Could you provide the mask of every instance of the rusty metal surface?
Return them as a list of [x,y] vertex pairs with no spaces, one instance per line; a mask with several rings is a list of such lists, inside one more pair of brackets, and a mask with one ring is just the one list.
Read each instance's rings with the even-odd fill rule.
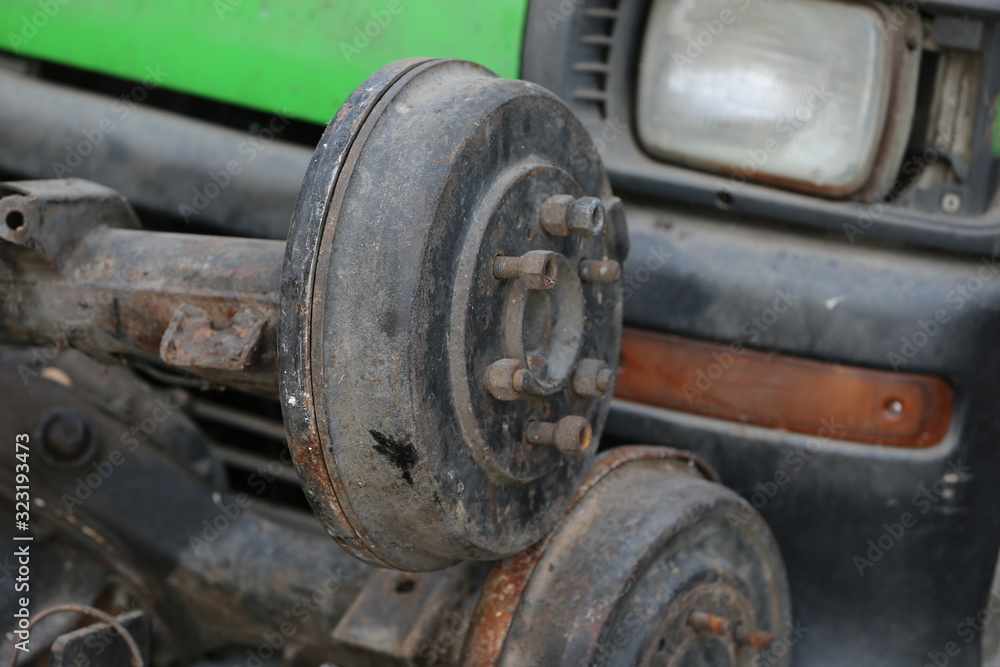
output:
[[[464,665],[684,664],[699,655],[713,665],[752,665],[758,657],[766,635],[706,634],[688,624],[692,612],[703,611],[725,619],[733,627],[751,628],[767,634],[781,628],[790,617],[787,583],[779,553],[767,527],[735,494],[704,478],[711,470],[685,453],[657,447],[622,447],[601,456],[586,479],[570,513],[548,537],[531,548],[496,565],[486,581],[463,652]],[[628,537],[616,536],[609,526],[629,526]],[[773,656],[774,664],[787,664],[787,653]]]
[[212,382],[258,392],[275,392],[277,375],[275,348],[279,275],[284,246],[281,242],[138,231],[128,228],[135,225],[135,214],[118,194],[94,184],[72,180],[31,182],[0,185],[0,215],[18,210],[24,222],[16,230],[0,224],[0,237],[10,242],[0,245],[0,343],[77,348],[105,362],[128,362],[162,367],[161,342],[180,306],[204,312],[202,331],[214,342],[244,325],[254,342],[236,353],[237,361],[218,360],[219,349],[199,344],[193,337],[175,339],[166,356]]
[[[621,314],[619,294],[614,283],[581,283],[578,265],[582,259],[618,259],[620,230],[603,230],[604,200],[613,203],[608,182],[588,136],[558,100],[532,84],[499,79],[469,62],[430,60],[408,62],[376,74],[340,112],[318,147],[290,233],[282,287],[282,403],[296,465],[315,510],[339,544],[369,562],[407,570],[437,569],[462,559],[492,559],[511,554],[542,537],[564,511],[596,447],[611,397],[584,396],[565,389],[579,358],[596,358],[615,365]],[[556,422],[572,414],[589,420],[594,436],[583,457],[569,457],[550,445],[529,445],[524,434],[530,420]],[[548,234],[538,221],[541,204],[552,194],[568,194],[591,219],[590,235],[569,230],[563,236]],[[501,359],[519,359],[526,373],[500,387],[487,387],[487,367]]]
[[138,229],[139,222],[133,210],[119,193],[98,184],[78,179],[49,180],[0,183],[0,239],[36,252],[42,261],[57,264],[73,251],[77,242],[93,230],[109,225],[123,229]]
[[[476,607],[470,631],[463,650],[463,658],[469,665],[493,665],[498,661],[523,593],[553,534],[558,531],[558,526],[554,531],[538,542],[516,555],[496,563],[487,579]],[[665,447],[632,446],[612,449],[601,455],[584,479],[573,501],[574,507],[586,493],[607,475],[619,467],[633,461],[648,458],[658,458],[670,463],[678,473],[685,473],[718,482],[718,476],[708,464],[688,452],[683,452]],[[573,514],[573,509],[562,523],[570,521]]]
[[489,565],[467,562],[442,571],[429,573],[403,573],[378,570],[369,577],[364,588],[341,619],[333,633],[335,645],[330,657],[337,665],[376,665],[380,667],[406,667],[416,664],[427,664],[430,653],[427,648],[448,616],[463,613],[463,602],[475,600]]
[[[287,655],[308,662],[328,653],[331,632],[361,587],[371,569],[330,544],[317,526],[311,531],[268,517],[245,495],[222,492],[209,485],[177,457],[173,447],[158,442],[159,430],[144,434],[136,425],[122,422],[87,399],[80,388],[40,378],[22,386],[16,369],[30,360],[30,352],[1,351],[0,356],[0,391],[7,397],[2,410],[5,425],[14,431],[32,433],[39,418],[58,407],[85,415],[97,433],[97,450],[91,460],[72,468],[48,465],[39,458],[32,467],[33,526],[49,532],[53,548],[67,555],[78,549],[114,570],[117,580],[156,619],[174,659],[189,660],[205,651],[232,644],[260,645],[263,637],[284,622],[295,620],[296,634],[285,641]],[[13,457],[0,462],[0,495],[13,497]],[[308,600],[313,610],[305,618],[293,612]]]
[[333,221],[326,223],[326,208],[334,195],[334,187],[357,133],[387,88],[424,60],[415,59],[395,63],[375,72],[349,96],[327,128],[321,141],[325,151],[316,151],[307,172],[293,218],[296,222],[289,231],[284,264],[289,269],[281,275],[281,318],[278,353],[281,363],[279,385],[282,409],[292,457],[311,507],[335,542],[356,557],[377,565],[387,565],[354,529],[358,518],[341,501],[325,462],[316,408],[322,397],[313,395],[313,366],[310,353],[312,341],[313,296],[317,252],[324,230],[333,231]]
[[247,310],[242,310],[232,317],[230,326],[224,329],[214,329],[210,316],[202,309],[186,303],[179,306],[172,317],[160,344],[160,357],[166,363],[177,367],[195,369],[199,368],[238,371],[246,370],[253,355],[259,351],[267,321]]
[[[281,638],[280,662],[287,665],[339,664],[345,667],[379,665],[582,664],[607,653],[611,664],[641,663],[663,640],[682,656],[695,640],[737,657],[730,664],[747,665],[787,613],[783,573],[769,534],[752,510],[714,482],[710,467],[689,454],[663,447],[619,447],[600,456],[575,495],[573,508],[547,538],[499,564],[469,562],[437,573],[401,573],[376,569],[331,546],[318,527],[280,519],[245,497],[206,484],[196,470],[201,459],[179,460],[176,448],[159,442],[158,431],[132,448],[122,446],[131,429],[115,416],[134,414],[134,407],[108,405],[81,380],[95,362],[74,354],[53,360],[62,373],[48,373],[14,393],[15,368],[30,358],[30,352],[0,351],[0,389],[5,392],[3,419],[16,431],[26,431],[56,408],[81,415],[93,428],[97,451],[69,467],[40,461],[33,470],[34,524],[47,530],[56,553],[81,552],[73,563],[104,562],[114,571],[116,584],[150,614],[159,629],[154,663],[185,662],[206,651],[236,645],[260,647],[273,635]],[[694,610],[725,618],[730,631],[713,634],[699,630],[688,621]],[[624,625],[635,637],[631,647],[608,648],[608,636]],[[10,495],[11,464],[0,461],[0,493]],[[77,486],[91,469],[101,476],[82,496]],[[117,367],[110,378],[117,394],[128,385]],[[717,528],[727,512],[743,523]],[[645,604],[656,594],[656,608]],[[73,629],[62,626],[51,637]]]
[[[128,362],[179,383],[196,376],[214,384],[267,394],[280,385],[293,458],[315,510],[337,543],[369,562],[405,570],[436,570],[463,559],[488,560],[512,554],[540,538],[563,514],[596,448],[610,405],[610,381],[621,332],[621,294],[616,284],[625,225],[593,144],[582,126],[558,99],[531,83],[501,79],[471,62],[420,59],[390,65],[361,86],[329,126],[305,182],[287,249],[278,242],[134,231],[135,215],[119,194],[75,179],[0,185],[0,237],[10,242],[0,247],[0,343],[76,348],[104,362]],[[523,364],[505,402],[487,384],[487,367],[504,358]],[[605,374],[577,381],[578,369],[598,364]],[[426,138],[439,137],[442,122],[451,132],[428,152]],[[564,204],[542,215],[543,205],[555,197]],[[279,270],[283,275],[280,318],[278,311]]]

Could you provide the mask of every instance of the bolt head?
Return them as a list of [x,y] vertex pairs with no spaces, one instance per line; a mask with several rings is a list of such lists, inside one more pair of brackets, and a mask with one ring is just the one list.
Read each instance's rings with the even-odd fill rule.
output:
[[567,224],[567,211],[569,207],[576,199],[571,195],[561,194],[551,196],[542,203],[539,213],[540,226],[548,233],[557,236],[568,236],[571,232]]
[[962,206],[962,198],[960,194],[952,192],[948,192],[943,195],[941,199],[941,210],[946,213],[953,214],[959,212]]
[[582,197],[572,202],[567,209],[566,216],[567,225],[571,232],[587,237],[595,236],[602,231],[605,219],[605,212],[604,205],[598,197]]
[[558,264],[556,253],[549,251],[536,250],[530,251],[519,257],[517,262],[518,278],[528,289],[551,289],[555,284],[558,273]]
[[95,451],[96,443],[94,428],[86,418],[73,411],[61,410],[43,416],[37,428],[43,448],[42,449],[44,458],[54,465],[73,466],[85,461]]
[[485,383],[487,389],[497,400],[508,401],[516,400],[521,394],[527,378],[527,373],[522,362],[515,359],[501,359],[489,365],[486,370]]
[[602,359],[583,359],[578,364],[572,379],[572,388],[578,395],[598,397],[604,396],[613,383],[613,372]]
[[566,455],[573,456],[583,456],[591,443],[592,437],[592,427],[586,418],[578,416],[568,416],[561,419],[556,423],[554,435],[554,444],[559,451]]

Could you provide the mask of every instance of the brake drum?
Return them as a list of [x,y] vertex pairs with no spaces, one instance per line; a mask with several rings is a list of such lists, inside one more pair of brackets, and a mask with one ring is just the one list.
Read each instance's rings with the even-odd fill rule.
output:
[[473,616],[461,664],[505,666],[534,665],[661,665],[667,667],[743,667],[790,664],[792,645],[798,638],[792,630],[789,589],[783,563],[775,539],[762,518],[743,499],[717,482],[712,471],[690,454],[663,447],[633,446],[616,448],[602,455],[586,479],[573,509],[550,535],[529,549],[493,566]]
[[457,60],[415,59],[394,63],[371,75],[346,101],[322,137],[304,181],[291,226],[282,275],[279,344],[281,401],[293,459],[313,509],[337,543],[365,562],[405,570],[434,570],[464,559],[492,560],[514,554],[540,539],[564,515],[589,466],[607,415],[621,332],[620,262],[627,251],[627,233],[619,199],[614,198],[597,152],[585,128],[558,98],[533,83],[499,78],[479,65]]

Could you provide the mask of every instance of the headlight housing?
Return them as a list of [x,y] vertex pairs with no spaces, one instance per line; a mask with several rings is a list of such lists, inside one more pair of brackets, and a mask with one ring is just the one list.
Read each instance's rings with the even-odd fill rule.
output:
[[837,197],[852,194],[870,180],[885,131],[893,76],[893,41],[908,38],[897,33],[876,6],[824,0],[655,0],[651,9],[639,69],[636,118],[639,140],[648,153],[656,158],[730,175],[736,183],[751,180]]
[[[991,3],[957,1],[857,0],[531,0],[521,69],[523,78],[540,83],[566,100],[594,137],[613,184],[623,192],[666,204],[733,212],[741,220],[774,221],[826,230],[854,244],[860,236],[976,253],[993,252],[1000,240],[1000,157],[991,150],[1000,79],[1000,12]],[[764,69],[771,94],[748,82]],[[649,69],[656,50],[669,56],[662,67]],[[672,82],[686,84],[685,95],[666,95]],[[688,65],[683,78],[672,80],[670,67]],[[668,117],[653,118],[662,101]],[[848,62],[863,63],[852,75]]]

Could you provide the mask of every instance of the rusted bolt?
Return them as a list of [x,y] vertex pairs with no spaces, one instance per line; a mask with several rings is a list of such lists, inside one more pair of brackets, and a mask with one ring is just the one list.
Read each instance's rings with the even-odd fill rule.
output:
[[540,225],[547,233],[557,236],[567,236],[571,233],[566,220],[566,215],[569,205],[576,199],[571,195],[554,195],[545,200],[540,207],[539,216]]
[[518,279],[529,289],[551,289],[555,284],[558,271],[556,252],[536,250],[527,252],[519,257],[511,257],[499,256],[494,259],[493,266],[493,274],[498,279]]
[[583,456],[590,444],[592,436],[592,429],[588,420],[579,416],[567,416],[554,423],[533,421],[528,423],[525,433],[525,439],[530,444],[555,446],[562,453],[571,456]]
[[584,260],[580,262],[579,272],[581,279],[585,282],[611,283],[618,282],[621,278],[621,267],[619,262],[612,260]]
[[747,629],[738,623],[734,632],[734,637],[739,644],[746,644],[762,650],[770,649],[776,640],[776,636],[769,632],[758,629]]
[[58,464],[77,464],[87,458],[96,445],[94,429],[87,419],[74,411],[65,410],[50,413],[42,417],[38,429],[45,457]]
[[699,631],[719,636],[730,636],[732,625],[728,619],[720,616],[699,611],[692,611],[688,618],[688,624],[693,628]]
[[539,217],[540,224],[544,230],[553,235],[560,236],[566,236],[573,233],[588,237],[599,234],[603,229],[605,218],[605,212],[604,205],[598,197],[586,197],[576,198],[570,195],[554,195],[545,200],[540,208]]
[[497,400],[508,401],[517,399],[521,394],[528,379],[528,372],[520,360],[506,358],[497,361],[489,365],[486,370],[486,388]]
[[688,618],[688,624],[696,630],[723,637],[731,636],[737,643],[750,645],[756,648],[765,650],[770,648],[776,639],[774,635],[766,631],[758,629],[748,629],[739,623],[734,624],[724,617],[699,611],[693,611]]
[[582,197],[574,201],[569,207],[567,213],[567,223],[571,231],[582,236],[593,236],[599,234],[603,228],[605,217],[605,209],[600,199],[596,197]]
[[572,378],[572,388],[577,394],[597,397],[605,395],[612,386],[614,379],[614,373],[603,360],[595,359],[584,359],[579,362]]

